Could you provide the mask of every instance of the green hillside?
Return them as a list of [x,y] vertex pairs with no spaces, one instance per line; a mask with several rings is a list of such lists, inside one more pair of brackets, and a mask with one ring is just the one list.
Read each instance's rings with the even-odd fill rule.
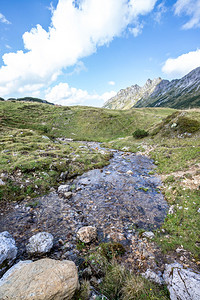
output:
[[61,137],[73,138],[75,140],[80,140],[103,141],[131,135],[134,130],[138,126],[146,130],[159,123],[165,117],[173,112],[173,109],[147,108],[123,111],[117,110],[112,110],[90,107],[82,107],[78,106],[72,107],[58,107],[35,103],[28,103],[10,102],[6,101],[0,103],[0,125],[2,131],[6,127],[35,130],[41,134],[44,134],[52,138]]

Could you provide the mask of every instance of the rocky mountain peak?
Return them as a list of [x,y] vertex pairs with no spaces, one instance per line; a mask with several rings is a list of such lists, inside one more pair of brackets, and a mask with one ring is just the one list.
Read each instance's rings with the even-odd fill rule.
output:
[[140,86],[136,84],[126,88],[127,89],[122,89],[118,92],[116,96],[113,97],[105,103],[104,107],[106,108],[117,109],[128,109],[134,106],[139,100],[152,94],[158,83],[162,81],[161,77],[152,80],[150,79],[149,78],[143,87],[140,87]]
[[133,107],[142,107],[165,106],[177,108],[200,107],[200,67],[198,67],[180,79],[175,79],[171,81],[167,80],[163,80],[159,77],[152,80],[148,79],[143,87],[141,87],[137,84],[122,90],[114,97],[110,99],[105,103],[104,107],[114,109],[129,109]]

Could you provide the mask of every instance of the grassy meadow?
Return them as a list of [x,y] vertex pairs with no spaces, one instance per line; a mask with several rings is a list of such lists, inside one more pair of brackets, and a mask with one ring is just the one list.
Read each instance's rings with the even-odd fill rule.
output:
[[[155,231],[155,240],[166,254],[181,247],[188,251],[196,264],[200,264],[200,189],[199,185],[200,179],[200,109],[180,111],[168,108],[139,108],[131,110],[112,110],[90,107],[65,107],[36,103],[8,101],[0,101],[0,178],[4,184],[0,186],[0,200],[1,204],[11,201],[18,201],[47,193],[53,187],[57,187],[65,179],[70,179],[92,168],[100,168],[109,163],[110,153],[102,153],[97,149],[89,149],[82,143],[76,141],[95,141],[102,142],[105,147],[130,151],[149,156],[154,160],[156,167],[155,172],[162,176],[163,184],[161,189],[170,207],[170,210],[161,229]],[[134,276],[126,270],[112,263],[107,264],[105,271],[105,278],[101,285],[102,292],[113,299],[153,299],[169,299],[168,291],[161,289],[139,277]],[[137,129],[145,131],[148,135],[143,138],[138,138],[133,134]],[[89,283],[84,281],[81,287],[82,295],[87,292]],[[133,285],[142,287],[133,292]]]

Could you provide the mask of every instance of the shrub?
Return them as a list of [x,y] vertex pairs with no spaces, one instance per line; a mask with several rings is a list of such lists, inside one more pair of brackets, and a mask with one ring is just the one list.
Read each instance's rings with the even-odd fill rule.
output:
[[142,129],[136,129],[133,134],[133,137],[137,139],[143,138],[148,136],[150,134],[148,132]]
[[188,132],[189,133],[193,133],[199,130],[200,130],[200,122],[199,122],[196,120],[190,119],[186,117],[179,117],[178,121],[177,121],[179,132],[180,130],[180,133]]

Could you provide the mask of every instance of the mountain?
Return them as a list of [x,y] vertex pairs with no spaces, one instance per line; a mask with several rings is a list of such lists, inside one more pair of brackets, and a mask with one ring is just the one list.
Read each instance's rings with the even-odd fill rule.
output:
[[160,78],[159,78],[152,80],[148,79],[146,83],[143,87],[141,87],[137,84],[127,88],[119,91],[116,96],[115,96],[110,99],[105,103],[104,108],[117,109],[128,109],[132,107],[139,101],[142,99],[148,99],[158,85],[163,80]]
[[148,79],[145,85],[142,87],[135,85],[119,91],[116,96],[110,99],[105,103],[104,108],[117,109],[129,109],[133,107],[167,107],[179,109],[192,108],[196,107],[200,107],[200,66],[189,73],[181,79],[177,79],[170,81],[159,78],[152,80]]

